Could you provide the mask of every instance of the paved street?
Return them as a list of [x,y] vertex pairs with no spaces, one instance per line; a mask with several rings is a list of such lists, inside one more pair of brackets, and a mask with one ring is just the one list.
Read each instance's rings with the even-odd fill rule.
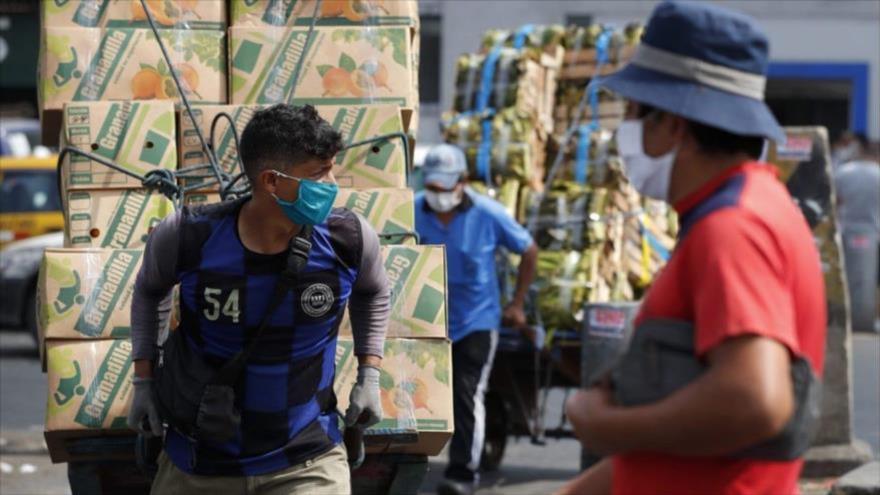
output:
[[[68,493],[65,465],[54,465],[49,462],[42,443],[42,427],[44,411],[45,378],[42,374],[29,335],[22,333],[0,332],[0,466],[0,491],[3,495],[56,494]],[[528,439],[511,440],[502,467],[498,472],[485,475],[480,495],[498,494],[519,495],[550,492],[578,472],[580,452],[578,444],[572,440],[551,440],[543,447],[531,445]],[[880,392],[876,386],[880,374],[880,337],[857,334],[853,339],[854,401],[854,423],[856,434],[870,444],[876,455],[880,450]],[[430,472],[423,486],[423,494],[433,494],[437,483],[442,476],[446,455],[432,459]],[[550,427],[558,416],[558,407],[549,412]],[[550,402],[561,403],[561,395],[553,394]]]

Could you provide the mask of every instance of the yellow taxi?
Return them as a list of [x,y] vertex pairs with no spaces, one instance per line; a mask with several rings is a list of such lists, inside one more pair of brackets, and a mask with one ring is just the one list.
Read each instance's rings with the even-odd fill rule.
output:
[[44,157],[34,157],[16,158],[9,156],[0,157],[0,248],[9,242],[64,229],[64,221],[61,209],[61,202],[57,187],[56,170],[57,154]]

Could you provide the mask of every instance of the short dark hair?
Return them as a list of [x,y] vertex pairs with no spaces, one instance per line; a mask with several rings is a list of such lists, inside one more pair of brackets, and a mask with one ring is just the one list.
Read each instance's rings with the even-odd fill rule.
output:
[[[701,151],[709,155],[720,154],[732,154],[743,152],[755,159],[760,158],[764,144],[764,137],[760,136],[742,135],[736,134],[711,126],[686,119],[689,130]],[[638,117],[642,118],[653,113],[659,109],[640,103]]]
[[248,179],[253,183],[260,172],[266,169],[282,169],[286,166],[298,164],[311,159],[327,160],[335,156],[343,146],[342,135],[319,115],[312,105],[297,106],[282,104],[277,104],[271,107],[257,111],[247,125],[242,133],[239,153]]

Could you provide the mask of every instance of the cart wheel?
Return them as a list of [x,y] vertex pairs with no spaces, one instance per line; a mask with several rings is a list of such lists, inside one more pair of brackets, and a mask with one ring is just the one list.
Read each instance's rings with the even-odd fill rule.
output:
[[486,472],[496,471],[500,466],[505,450],[507,439],[507,411],[503,399],[497,394],[490,392],[486,394],[485,402],[486,404],[486,431],[480,466],[481,471]]

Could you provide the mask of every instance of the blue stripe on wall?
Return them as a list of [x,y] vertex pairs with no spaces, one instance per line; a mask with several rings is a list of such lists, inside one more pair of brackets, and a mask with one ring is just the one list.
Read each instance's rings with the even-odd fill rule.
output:
[[866,134],[868,129],[869,87],[869,65],[865,63],[823,63],[801,62],[770,62],[768,69],[768,78],[814,79],[819,80],[846,80],[852,84],[852,92],[850,104],[850,129],[855,132]]

